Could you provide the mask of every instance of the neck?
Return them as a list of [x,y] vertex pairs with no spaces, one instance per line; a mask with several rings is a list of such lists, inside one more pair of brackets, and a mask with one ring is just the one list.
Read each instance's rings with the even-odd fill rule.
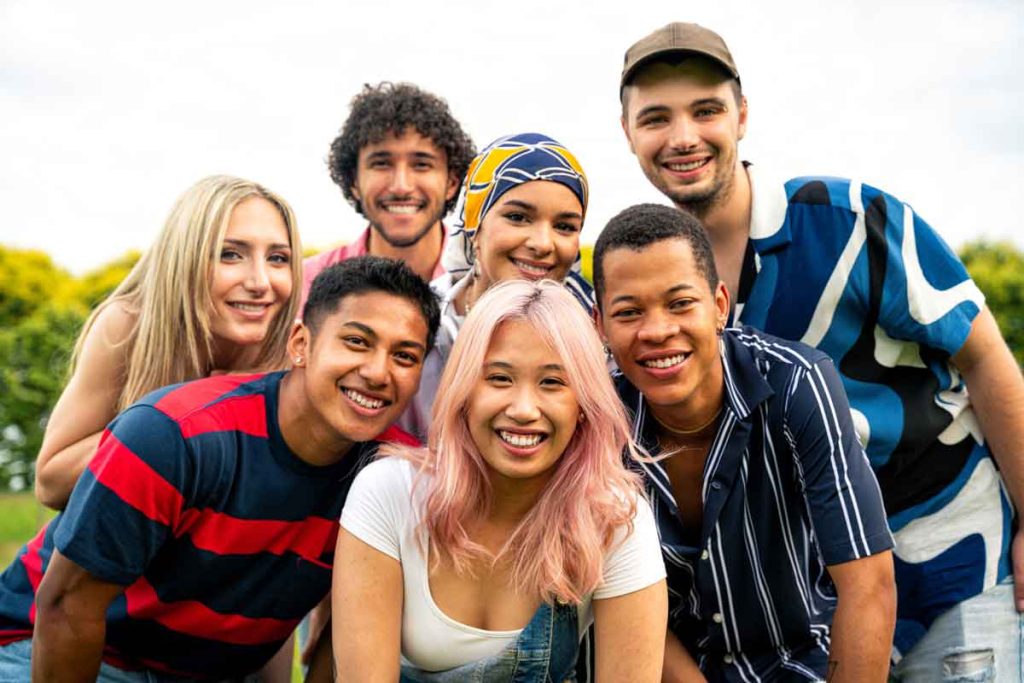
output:
[[404,247],[394,246],[379,236],[376,229],[371,226],[368,242],[368,254],[391,258],[402,261],[424,280],[428,282],[433,279],[433,274],[441,254],[441,249],[443,242],[443,227],[439,220],[425,235],[414,244]]
[[682,402],[669,405],[647,404],[661,431],[683,440],[689,438],[700,439],[714,432],[724,405],[724,382],[721,361],[714,366],[710,375],[702,384],[702,390],[695,392]]
[[328,466],[338,463],[348,452],[355,442],[340,434],[324,422],[310,403],[304,384],[304,371],[300,368],[289,371],[281,381],[279,393],[278,420],[282,436],[289,449],[301,460],[313,466]]
[[211,344],[210,372],[216,371],[233,372],[256,370],[256,360],[262,347],[262,344],[241,345],[231,342],[226,342],[222,340],[214,339]]
[[[708,233],[709,239],[716,251],[720,245],[741,241],[744,245],[749,234],[751,221],[752,193],[749,177],[743,164],[737,161],[730,187],[723,200],[696,212]],[[684,205],[678,207],[687,211],[692,208]]]
[[490,478],[493,492],[492,506],[488,518],[493,523],[499,523],[516,524],[524,518],[536,504],[551,476],[539,476],[528,479],[510,479],[497,475],[492,474]]
[[489,287],[489,284],[471,272],[468,276],[470,280],[464,288],[456,294],[454,301],[456,310],[459,314],[464,316],[468,314],[476,302],[486,291]]

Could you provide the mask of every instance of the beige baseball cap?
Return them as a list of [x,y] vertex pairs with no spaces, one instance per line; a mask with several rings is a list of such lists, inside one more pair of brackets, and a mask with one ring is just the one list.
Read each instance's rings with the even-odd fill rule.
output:
[[697,24],[681,22],[674,22],[660,28],[636,42],[625,53],[624,64],[620,82],[620,91],[627,85],[641,66],[655,57],[676,52],[687,52],[702,55],[711,59],[723,67],[728,74],[739,80],[739,74],[732,56],[724,40],[716,33]]

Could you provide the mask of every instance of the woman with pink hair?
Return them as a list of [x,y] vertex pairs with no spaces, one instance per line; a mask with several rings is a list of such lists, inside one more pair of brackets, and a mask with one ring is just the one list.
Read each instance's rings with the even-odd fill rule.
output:
[[660,681],[667,607],[664,567],[653,516],[635,475],[622,464],[623,449],[636,456],[624,410],[608,377],[601,343],[584,310],[562,284],[516,280],[499,283],[482,296],[465,320],[442,377],[426,449],[387,446],[383,458],[365,468],[353,483],[342,517],[335,562],[333,594],[333,646],[340,669],[336,680],[381,681],[539,681],[572,679],[581,635],[594,623],[596,680]]

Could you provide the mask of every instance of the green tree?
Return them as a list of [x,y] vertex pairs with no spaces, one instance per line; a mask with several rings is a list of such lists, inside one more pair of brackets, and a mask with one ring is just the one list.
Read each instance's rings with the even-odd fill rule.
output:
[[23,490],[33,486],[34,460],[41,444],[47,418],[67,379],[67,368],[78,333],[91,308],[104,299],[124,277],[138,258],[138,254],[130,252],[99,268],[75,279],[53,264],[49,257],[41,252],[0,247],[0,411],[0,490]]
[[998,323],[1003,335],[1019,364],[1024,365],[1024,254],[1008,242],[990,242],[982,240],[968,243],[961,248],[960,256],[974,280],[986,297],[986,302]]

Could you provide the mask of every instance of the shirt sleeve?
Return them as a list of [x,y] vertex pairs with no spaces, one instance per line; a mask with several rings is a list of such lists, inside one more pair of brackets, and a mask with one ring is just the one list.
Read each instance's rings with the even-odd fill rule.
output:
[[185,505],[184,485],[188,478],[187,446],[177,424],[167,416],[151,406],[136,405],[121,413],[104,432],[93,458],[76,485],[54,537],[55,546],[65,556],[101,580],[127,586],[143,575],[148,565],[180,522]]
[[594,592],[593,599],[602,599],[615,597],[631,593],[647,587],[665,578],[666,573],[662,556],[658,532],[650,505],[646,499],[637,494],[636,509],[631,533],[627,527],[620,528],[616,533],[610,551],[606,557],[604,575],[601,583]]
[[970,277],[962,262],[933,228],[908,205],[889,195],[865,185],[862,189],[865,209],[865,222],[869,235],[884,234],[886,258],[881,298],[865,297],[872,307],[877,300],[879,325],[889,337],[914,341],[928,347],[942,349],[951,355],[959,351],[969,334],[973,321],[984,304],[984,297]]
[[786,405],[786,437],[794,447],[799,483],[805,494],[818,545],[827,566],[876,554],[893,547],[892,537],[888,528],[880,489],[855,432],[848,402],[839,377],[831,360],[825,359],[798,371]]
[[340,523],[348,532],[379,551],[401,562],[401,533],[411,513],[412,465],[395,455],[374,462],[364,468],[357,476],[347,496]]

